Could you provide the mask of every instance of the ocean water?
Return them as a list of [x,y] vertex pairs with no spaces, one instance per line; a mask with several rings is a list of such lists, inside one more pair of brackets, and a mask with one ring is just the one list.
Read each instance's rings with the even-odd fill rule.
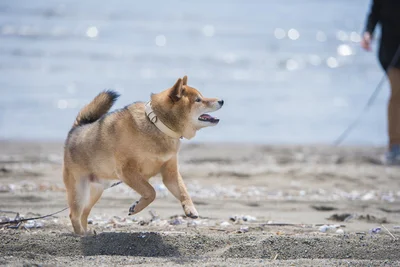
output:
[[[114,108],[119,108],[136,101],[147,101],[151,93],[156,93],[173,85],[177,78],[188,74],[189,84],[199,89],[206,96],[224,98],[225,106],[214,115],[221,119],[219,126],[201,130],[195,140],[216,142],[297,143],[331,143],[360,112],[383,74],[376,57],[377,42],[371,54],[361,50],[359,43],[370,0],[298,0],[266,1],[224,0],[210,1],[157,0],[141,1],[117,0],[112,1],[42,0],[29,1],[15,0],[2,0],[0,6],[0,139],[63,140],[81,107],[88,102],[100,91],[109,88],[122,93]],[[389,87],[386,81],[377,100],[345,142],[351,144],[383,145],[387,142],[386,129],[386,109]]]

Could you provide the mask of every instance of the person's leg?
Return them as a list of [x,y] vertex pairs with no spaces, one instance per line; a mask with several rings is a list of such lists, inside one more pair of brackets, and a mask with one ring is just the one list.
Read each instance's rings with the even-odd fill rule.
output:
[[393,160],[398,159],[400,164],[400,68],[390,68],[388,71],[388,79],[389,77],[391,91],[388,106],[388,125],[389,147],[388,160]]

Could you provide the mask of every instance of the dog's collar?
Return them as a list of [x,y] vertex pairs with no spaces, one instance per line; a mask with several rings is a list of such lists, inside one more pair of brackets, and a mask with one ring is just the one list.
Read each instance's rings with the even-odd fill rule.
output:
[[151,101],[145,104],[145,111],[146,115],[153,124],[162,132],[172,138],[182,139],[183,137],[179,134],[167,127],[156,115],[153,110],[151,106]]

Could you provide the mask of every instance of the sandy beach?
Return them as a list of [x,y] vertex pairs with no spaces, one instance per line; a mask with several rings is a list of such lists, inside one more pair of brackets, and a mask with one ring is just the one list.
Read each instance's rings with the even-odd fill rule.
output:
[[[381,160],[387,140],[387,106],[390,93],[388,80],[381,80],[383,73],[377,57],[379,37],[373,39],[372,52],[364,52],[360,45],[371,0],[335,1],[173,1],[79,1],[61,0],[15,1],[0,2],[0,83],[2,90],[0,101],[0,266],[176,266],[400,266],[400,168],[383,166]],[[92,235],[81,237],[73,236],[67,209],[50,217],[25,221],[19,224],[10,223],[13,219],[39,217],[65,209],[67,204],[62,176],[63,142],[78,112],[102,90],[111,89],[122,94],[112,110],[118,109],[137,101],[147,102],[151,95],[172,86],[183,75],[189,76],[189,85],[199,89],[204,96],[225,99],[224,107],[215,114],[221,121],[217,128],[199,131],[194,141],[185,141],[180,152],[180,170],[200,217],[194,220],[185,217],[180,204],[168,191],[158,176],[150,180],[157,192],[157,199],[138,215],[128,216],[129,208],[140,196],[124,184],[107,189],[88,217]],[[334,147],[322,144],[332,143],[357,117],[359,122],[343,142],[352,146]]]
[[[159,176],[150,180],[157,192],[157,199],[146,209],[136,216],[127,216],[130,204],[138,199],[138,195],[124,184],[108,189],[90,214],[90,226],[94,235],[84,237],[73,236],[67,211],[48,218],[21,223],[17,229],[4,225],[0,229],[0,264],[6,266],[37,266],[91,266],[130,265],[141,264],[147,266],[173,265],[218,266],[396,266],[400,265],[400,208],[399,168],[382,166],[379,158],[385,149],[376,147],[282,146],[235,144],[190,143],[183,145],[180,153],[181,171],[189,191],[200,214],[200,218],[195,220],[186,218],[177,200],[165,189]],[[17,213],[25,218],[52,213],[66,207],[66,197],[61,175],[62,153],[62,143],[16,142],[0,142],[0,221],[13,220]]]

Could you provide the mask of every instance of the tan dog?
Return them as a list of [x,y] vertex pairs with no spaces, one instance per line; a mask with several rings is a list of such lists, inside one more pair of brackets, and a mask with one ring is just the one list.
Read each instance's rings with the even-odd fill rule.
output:
[[63,174],[70,210],[70,217],[75,233],[81,235],[87,233],[87,218],[92,208],[102,195],[107,180],[119,179],[140,194],[141,198],[129,208],[129,215],[137,214],[151,203],[156,198],[156,192],[147,180],[161,172],[163,182],[168,189],[181,203],[185,214],[192,218],[197,218],[198,214],[188,193],[178,169],[178,153],[181,137],[189,139],[193,138],[199,129],[217,124],[219,120],[205,113],[215,111],[221,108],[224,102],[215,98],[205,98],[197,89],[187,86],[187,75],[183,79],[179,78],[173,87],[156,94],[152,94],[150,103],[135,103],[111,113],[107,113],[119,95],[112,91],[105,91],[96,96],[92,102],[87,105],[80,111],[72,128],[69,133],[65,144]]

